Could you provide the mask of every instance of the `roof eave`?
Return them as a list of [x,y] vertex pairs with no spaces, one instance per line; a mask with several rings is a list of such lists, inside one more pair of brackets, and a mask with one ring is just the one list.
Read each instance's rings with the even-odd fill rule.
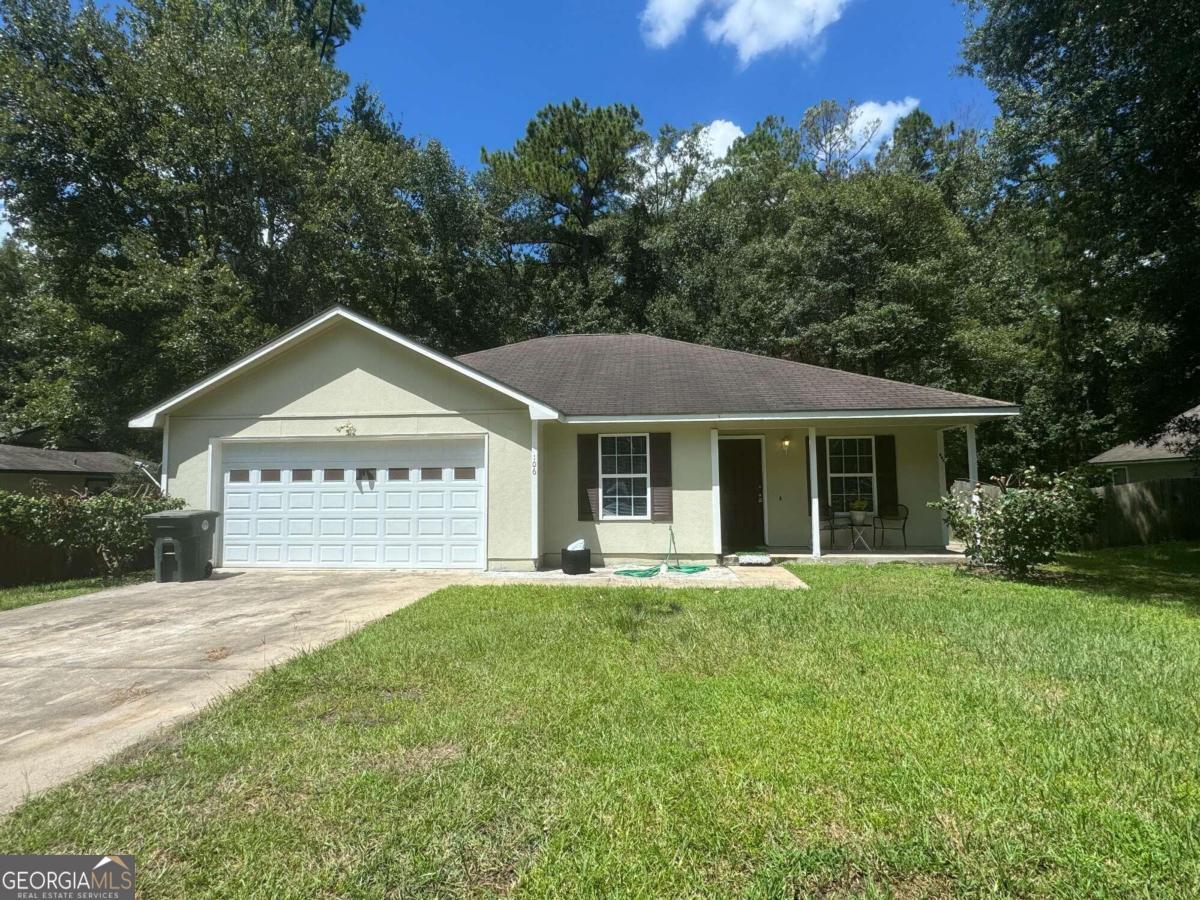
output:
[[588,415],[564,415],[559,419],[566,424],[584,424],[745,422],[777,421],[784,422],[797,422],[819,420],[861,420],[868,421],[891,420],[947,419],[973,421],[1008,418],[1019,415],[1022,408],[1015,406],[985,407],[890,409],[860,409],[775,412],[743,412],[676,414]]

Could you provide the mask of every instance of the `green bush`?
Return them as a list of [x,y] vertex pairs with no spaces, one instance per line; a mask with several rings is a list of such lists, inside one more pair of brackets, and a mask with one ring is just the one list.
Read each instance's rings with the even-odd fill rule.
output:
[[943,512],[956,535],[965,544],[965,555],[971,564],[995,569],[1006,575],[1023,577],[1040,565],[1053,563],[1059,551],[1075,548],[1094,526],[1101,504],[1082,473],[1069,473],[1045,477],[1030,467],[1017,478],[994,479],[1000,493],[979,492],[976,499],[945,498],[928,504]]
[[61,547],[71,554],[85,553],[92,555],[99,571],[110,576],[122,574],[138,552],[151,545],[152,539],[142,517],[150,513],[184,506],[180,499],[166,499],[147,493],[120,495],[114,493],[86,494],[60,494],[47,492],[31,494],[0,491],[0,534],[18,538],[32,544],[44,544]]

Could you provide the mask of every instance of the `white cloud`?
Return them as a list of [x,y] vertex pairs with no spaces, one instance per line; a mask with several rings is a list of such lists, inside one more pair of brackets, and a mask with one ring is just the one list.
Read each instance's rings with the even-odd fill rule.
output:
[[643,36],[650,45],[656,47],[667,47],[681,36],[706,0],[648,0],[641,14],[641,21]]
[[866,141],[871,129],[878,126],[861,155],[872,160],[886,141],[890,140],[899,120],[917,108],[920,101],[916,98],[910,96],[898,101],[889,101],[882,103],[870,101],[856,105],[851,113],[856,145]]
[[648,0],[641,15],[642,32],[646,41],[653,47],[665,47],[677,40],[705,7],[710,11],[703,26],[710,42],[728,44],[736,48],[740,62],[745,65],[762,54],[786,47],[796,47],[812,52],[819,51],[821,34],[839,19],[850,0]]
[[721,119],[717,119],[700,130],[700,140],[710,158],[715,161],[723,159],[735,141],[740,138],[745,136],[743,129],[732,121]]

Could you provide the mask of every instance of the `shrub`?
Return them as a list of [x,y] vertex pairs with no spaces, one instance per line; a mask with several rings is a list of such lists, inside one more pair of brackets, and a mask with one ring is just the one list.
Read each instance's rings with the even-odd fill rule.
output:
[[995,569],[1007,575],[1020,577],[1028,575],[1037,566],[1054,562],[1058,552],[1075,547],[1094,525],[1101,503],[1081,473],[1068,473],[1045,477],[1030,467],[1018,477],[994,479],[1000,493],[979,492],[976,499],[943,498],[928,505],[942,511],[956,534],[965,546],[965,555],[970,563]]
[[138,552],[151,545],[152,539],[142,517],[152,512],[183,507],[183,501],[176,499],[165,499],[146,492],[124,495],[101,493],[97,495],[44,493],[28,494],[0,491],[0,534],[16,537],[32,544],[45,544],[62,547],[70,554],[85,553],[93,555],[98,571],[110,576],[122,574]]

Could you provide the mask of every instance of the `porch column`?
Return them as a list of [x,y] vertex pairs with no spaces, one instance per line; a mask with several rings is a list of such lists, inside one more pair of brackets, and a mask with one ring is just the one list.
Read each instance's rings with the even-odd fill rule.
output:
[[531,472],[531,506],[530,510],[531,546],[531,553],[535,570],[540,567],[540,488],[539,450],[541,421],[531,420],[531,452],[530,456]]
[[818,480],[819,476],[817,461],[817,436],[815,427],[809,427],[808,432],[808,449],[810,498],[811,524],[811,539],[812,555],[814,559],[821,558],[820,533],[820,525],[819,521],[820,507]]
[[710,430],[711,478],[712,536],[714,555],[719,561],[723,554],[721,519],[720,484],[719,445],[719,438],[718,429],[714,428]]
[[[944,433],[945,429],[938,429],[936,433],[937,443],[938,468],[939,480],[939,497],[946,498],[949,494],[947,480]],[[943,538],[942,545],[949,545],[949,528],[947,519],[944,514],[941,518],[941,530]]]
[[970,423],[966,428],[968,463],[968,478],[970,482],[972,491],[974,491],[979,480],[976,437],[976,426]]

